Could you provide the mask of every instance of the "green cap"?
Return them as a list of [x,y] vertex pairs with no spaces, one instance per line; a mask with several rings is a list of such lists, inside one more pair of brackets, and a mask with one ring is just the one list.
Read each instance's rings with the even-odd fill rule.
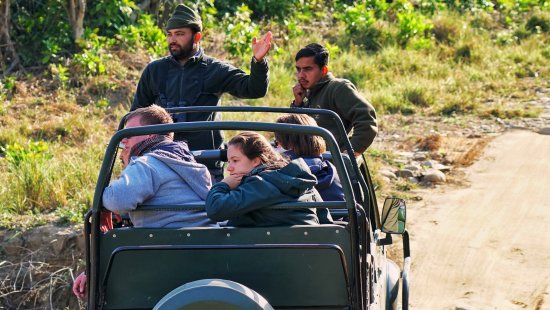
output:
[[167,22],[166,26],[166,30],[189,27],[189,28],[198,27],[199,31],[202,31],[202,21],[200,16],[197,12],[185,5],[181,4],[177,6],[172,15]]

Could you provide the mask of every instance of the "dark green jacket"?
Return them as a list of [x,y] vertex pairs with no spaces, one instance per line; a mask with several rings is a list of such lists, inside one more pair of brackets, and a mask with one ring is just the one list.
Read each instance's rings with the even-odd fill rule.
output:
[[[247,74],[243,71],[229,64],[205,55],[201,48],[197,54],[182,65],[171,56],[164,57],[148,64],[141,76],[132,105],[131,110],[151,105],[155,103],[165,108],[189,106],[215,106],[219,104],[221,95],[226,92],[240,98],[261,98],[267,93],[269,81],[268,76],[268,65],[266,60],[259,62],[251,61],[251,75]],[[176,140],[186,140],[191,150],[219,148],[223,141],[221,131],[204,131],[200,132],[184,133],[176,135]],[[182,114],[175,116],[174,120],[178,122],[187,121],[199,121],[214,120],[216,116],[211,113],[189,113],[188,115]]]
[[[371,145],[377,133],[376,113],[372,105],[358,92],[356,88],[349,80],[336,78],[330,73],[329,73],[311,88],[301,107],[326,109],[334,111],[339,115],[348,134],[352,132],[350,140],[354,151],[362,153]],[[344,146],[344,137],[340,137],[335,123],[327,116],[314,116],[319,126],[328,129],[335,137],[340,147]]]
[[287,202],[306,201],[322,201],[318,193],[314,188],[317,182],[315,176],[311,174],[307,165],[302,159],[296,159],[281,169],[273,170],[267,170],[262,166],[254,169],[249,175],[244,177],[236,189],[231,190],[227,184],[223,182],[215,183],[209,192],[206,201],[206,210],[209,218],[219,222],[228,220],[228,226],[279,226],[309,224],[320,224],[314,209],[265,209],[265,207]]

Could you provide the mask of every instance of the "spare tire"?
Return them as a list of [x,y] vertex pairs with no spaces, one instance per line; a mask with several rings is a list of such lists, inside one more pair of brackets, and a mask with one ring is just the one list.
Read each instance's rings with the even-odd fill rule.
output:
[[263,310],[273,310],[273,307],[259,294],[253,290],[239,283],[227,280],[219,279],[204,279],[191,282],[183,285],[173,290],[162,298],[155,306],[152,310],[188,310],[211,309],[236,310],[240,309]]

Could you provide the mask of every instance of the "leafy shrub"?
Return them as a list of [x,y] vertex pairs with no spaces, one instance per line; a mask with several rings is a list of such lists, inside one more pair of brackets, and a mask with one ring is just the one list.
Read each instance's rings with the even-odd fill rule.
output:
[[153,57],[157,58],[166,54],[167,46],[166,36],[163,31],[156,26],[150,15],[140,15],[137,25],[125,25],[120,27],[116,37],[120,45],[125,49],[130,51],[134,51],[140,48],[145,48]]
[[408,10],[397,14],[399,25],[398,40],[403,46],[407,45],[408,41],[415,37],[423,38],[428,30],[432,29],[432,26],[424,21],[424,17],[420,14],[412,10]]
[[344,23],[346,33],[349,37],[351,42],[372,51],[377,51],[382,47],[380,41],[381,33],[373,26],[376,21],[375,13],[373,10],[369,9],[366,2],[358,2],[353,5],[345,5],[342,13],[336,15],[337,19]]
[[3,82],[3,89],[9,92],[11,92],[13,91],[15,87],[16,78],[15,76],[11,76],[7,75],[9,76],[4,77]]
[[237,15],[241,7],[245,6],[251,10],[251,18],[256,21],[263,19],[283,19],[293,14],[296,8],[303,1],[297,0],[287,0],[283,1],[271,0],[246,0],[242,1],[230,0],[215,0],[215,5],[219,17],[230,15]]
[[472,56],[472,47],[469,45],[463,45],[456,49],[454,56],[455,61],[460,62],[466,62],[470,60]]
[[550,19],[547,17],[543,15],[534,15],[530,17],[526,23],[525,28],[533,33],[541,33],[539,32],[545,33],[550,31]]
[[424,1],[419,1],[418,6],[420,10],[423,14],[429,15],[433,15],[437,12],[445,9],[446,8],[445,3],[439,0],[422,0]]
[[224,47],[231,55],[242,58],[246,55],[251,55],[252,51],[251,46],[252,38],[259,34],[259,26],[251,21],[250,17],[252,12],[247,5],[241,5],[233,16],[228,14],[224,17],[223,26],[226,36]]
[[120,28],[133,23],[133,14],[138,8],[133,0],[101,0],[99,1],[88,2],[84,23],[87,28],[94,29],[94,32],[103,36],[113,36],[119,33]]
[[106,51],[115,45],[116,39],[101,36],[97,34],[98,30],[91,30],[87,28],[83,34],[83,38],[79,43],[83,49],[81,53],[75,55],[73,59],[73,63],[79,66],[86,76],[101,75],[107,73],[107,63],[113,56]]
[[196,2],[196,10],[200,13],[204,29],[215,29],[218,25],[218,11],[215,5],[216,0],[204,0]]
[[71,30],[67,18],[67,14],[62,1],[54,0],[45,0],[43,1],[12,1],[11,13],[12,39],[15,43],[22,65],[27,66],[42,64],[46,64],[53,61],[57,61],[60,57],[70,54],[74,48]]
[[45,142],[41,141],[29,141],[26,147],[16,143],[0,147],[0,149],[4,154],[6,161],[11,164],[12,168],[18,168],[22,163],[27,162],[37,162],[50,159],[53,157],[48,151],[48,146]]
[[69,74],[69,68],[66,67],[61,64],[50,64],[49,69],[53,79],[58,82],[60,87],[62,88],[66,88],[70,79]]
[[514,35],[514,33],[509,31],[502,31],[498,33],[497,34],[495,40],[496,43],[502,46],[509,45],[515,43],[517,39]]
[[491,11],[494,7],[494,3],[490,0],[444,0],[445,4],[449,9],[456,10],[460,12],[466,12],[487,11]]

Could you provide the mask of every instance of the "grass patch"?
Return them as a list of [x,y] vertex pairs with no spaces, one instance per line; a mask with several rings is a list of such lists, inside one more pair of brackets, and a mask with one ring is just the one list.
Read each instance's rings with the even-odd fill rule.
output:
[[[471,114],[481,117],[513,118],[539,116],[541,109],[524,103],[536,99],[535,88],[547,88],[550,63],[548,29],[549,13],[544,11],[510,14],[480,10],[465,11],[461,14],[436,10],[422,18],[413,14],[389,16],[364,26],[369,32],[353,32],[353,38],[345,36],[350,26],[339,22],[324,28],[314,23],[304,22],[300,32],[291,33],[283,24],[272,25],[275,36],[273,48],[268,57],[270,62],[270,85],[266,98],[243,101],[224,94],[223,105],[246,105],[288,107],[293,98],[291,87],[295,84],[294,56],[300,48],[311,42],[319,42],[327,46],[331,53],[329,68],[335,76],[350,79],[374,106],[379,115],[388,114],[456,115]],[[0,212],[26,215],[52,211],[64,222],[76,222],[90,205],[97,175],[106,143],[117,127],[119,118],[127,111],[141,71],[148,61],[148,53],[138,48],[134,53],[103,48],[84,52],[73,62],[49,67],[43,73],[33,72],[27,76],[7,76],[0,81],[0,147],[16,146],[29,147],[28,141],[46,143],[52,159],[24,160],[17,167],[9,162],[4,154],[0,154],[0,182],[10,185],[0,188],[3,201]],[[221,40],[208,50],[208,42],[204,42],[210,56],[226,59],[248,71],[250,56],[236,58],[220,50]],[[277,115],[257,113],[244,115],[237,113],[221,113],[224,120],[274,121]],[[394,160],[390,154],[374,150],[368,150],[374,167]],[[443,148],[435,137],[429,136],[416,142],[428,150]],[[414,185],[405,182],[397,187],[405,193]],[[215,39],[215,29],[210,29],[209,36]],[[384,184],[375,179],[376,185],[383,189]],[[458,161],[468,163],[472,159],[465,158]],[[236,132],[226,132],[227,138]]]

